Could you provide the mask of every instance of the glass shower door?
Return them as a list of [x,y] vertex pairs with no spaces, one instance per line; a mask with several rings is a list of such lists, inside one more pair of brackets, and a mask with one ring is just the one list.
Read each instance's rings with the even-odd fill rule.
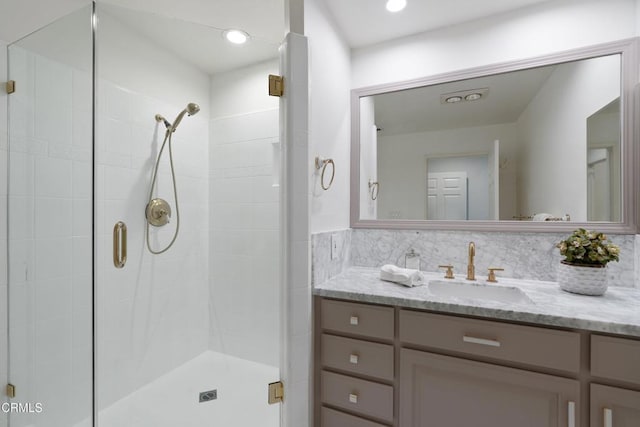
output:
[[10,398],[9,427],[50,427],[91,426],[92,412],[92,96],[92,7],[89,5],[8,46],[9,79],[16,81],[15,92],[8,97],[9,133],[8,259],[9,263],[9,381],[15,388],[15,397]]

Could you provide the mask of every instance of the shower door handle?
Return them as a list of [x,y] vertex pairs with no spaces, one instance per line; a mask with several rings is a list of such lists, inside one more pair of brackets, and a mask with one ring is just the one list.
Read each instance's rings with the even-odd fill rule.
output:
[[114,266],[120,269],[124,267],[126,263],[127,257],[127,227],[125,223],[120,221],[114,225],[113,234],[113,258]]

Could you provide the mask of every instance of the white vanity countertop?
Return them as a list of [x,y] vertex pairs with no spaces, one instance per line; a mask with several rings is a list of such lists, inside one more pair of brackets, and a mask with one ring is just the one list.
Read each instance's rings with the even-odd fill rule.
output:
[[[532,304],[506,303],[488,300],[472,300],[452,297],[434,296],[425,285],[411,288],[379,280],[379,269],[359,267],[351,267],[343,273],[323,283],[314,285],[314,295],[364,302],[391,305],[450,313],[579,329],[640,337],[640,289],[617,287],[610,287],[603,296],[586,296],[568,293],[559,289],[557,283],[500,278],[497,286],[511,286],[520,288],[531,299]],[[443,280],[443,274],[425,272],[425,282],[432,280]],[[456,275],[455,281],[464,282],[464,275]],[[484,283],[487,277],[478,277],[477,283]]]

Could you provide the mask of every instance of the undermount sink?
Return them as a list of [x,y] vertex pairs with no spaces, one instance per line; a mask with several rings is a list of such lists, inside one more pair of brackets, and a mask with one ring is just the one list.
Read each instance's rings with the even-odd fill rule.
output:
[[428,285],[428,289],[434,296],[459,298],[469,300],[486,300],[507,303],[532,304],[533,302],[521,289],[514,287],[492,285],[474,282],[462,282],[447,280],[431,280]]

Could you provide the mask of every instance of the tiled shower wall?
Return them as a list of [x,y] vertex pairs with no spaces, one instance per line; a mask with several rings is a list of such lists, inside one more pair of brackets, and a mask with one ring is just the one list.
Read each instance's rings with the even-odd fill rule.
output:
[[[173,154],[180,212],[180,233],[173,247],[162,255],[152,255],[146,248],[144,214],[153,168],[165,134],[163,125],[157,124],[153,117],[158,112],[171,120],[185,107],[145,95],[101,79],[98,88],[96,200],[97,241],[98,395],[100,409],[205,351],[208,344],[208,203],[208,123],[204,114],[185,118],[173,136]],[[154,249],[164,248],[171,239],[177,222],[167,147],[163,154],[155,197],[161,197],[170,202],[173,212],[171,221],[166,227],[150,229],[150,241]],[[117,221],[124,221],[128,228],[128,261],[124,269],[115,269],[112,259],[112,228]]]
[[[555,245],[568,233],[518,233],[435,231],[430,230],[414,231],[405,231],[362,229],[350,229],[327,233],[317,233],[312,236],[313,258],[313,283],[320,283],[338,274],[351,265],[376,268],[386,264],[404,265],[405,254],[413,248],[420,255],[422,271],[438,271],[438,264],[453,264],[455,274],[464,274],[467,265],[468,243],[473,240],[476,245],[475,263],[477,275],[486,275],[486,268],[490,266],[506,268],[498,274],[507,277],[520,278],[549,281],[555,281],[557,266],[561,258]],[[608,265],[609,286],[636,287],[636,235],[609,235],[610,240],[621,247],[621,259],[619,263],[613,262]],[[331,259],[331,238],[332,234],[345,243],[337,258]]]
[[[277,62],[273,61],[214,76],[212,80],[212,107],[213,115],[210,126],[210,180],[210,218],[211,229],[210,252],[210,308],[211,312],[210,349],[237,357],[278,367],[280,360],[280,224],[279,156],[280,152],[278,99],[268,96],[264,86],[265,76],[278,73]],[[238,100],[238,91],[219,88],[234,85],[246,94],[242,100]],[[234,106],[230,106],[229,97],[235,97]]]

